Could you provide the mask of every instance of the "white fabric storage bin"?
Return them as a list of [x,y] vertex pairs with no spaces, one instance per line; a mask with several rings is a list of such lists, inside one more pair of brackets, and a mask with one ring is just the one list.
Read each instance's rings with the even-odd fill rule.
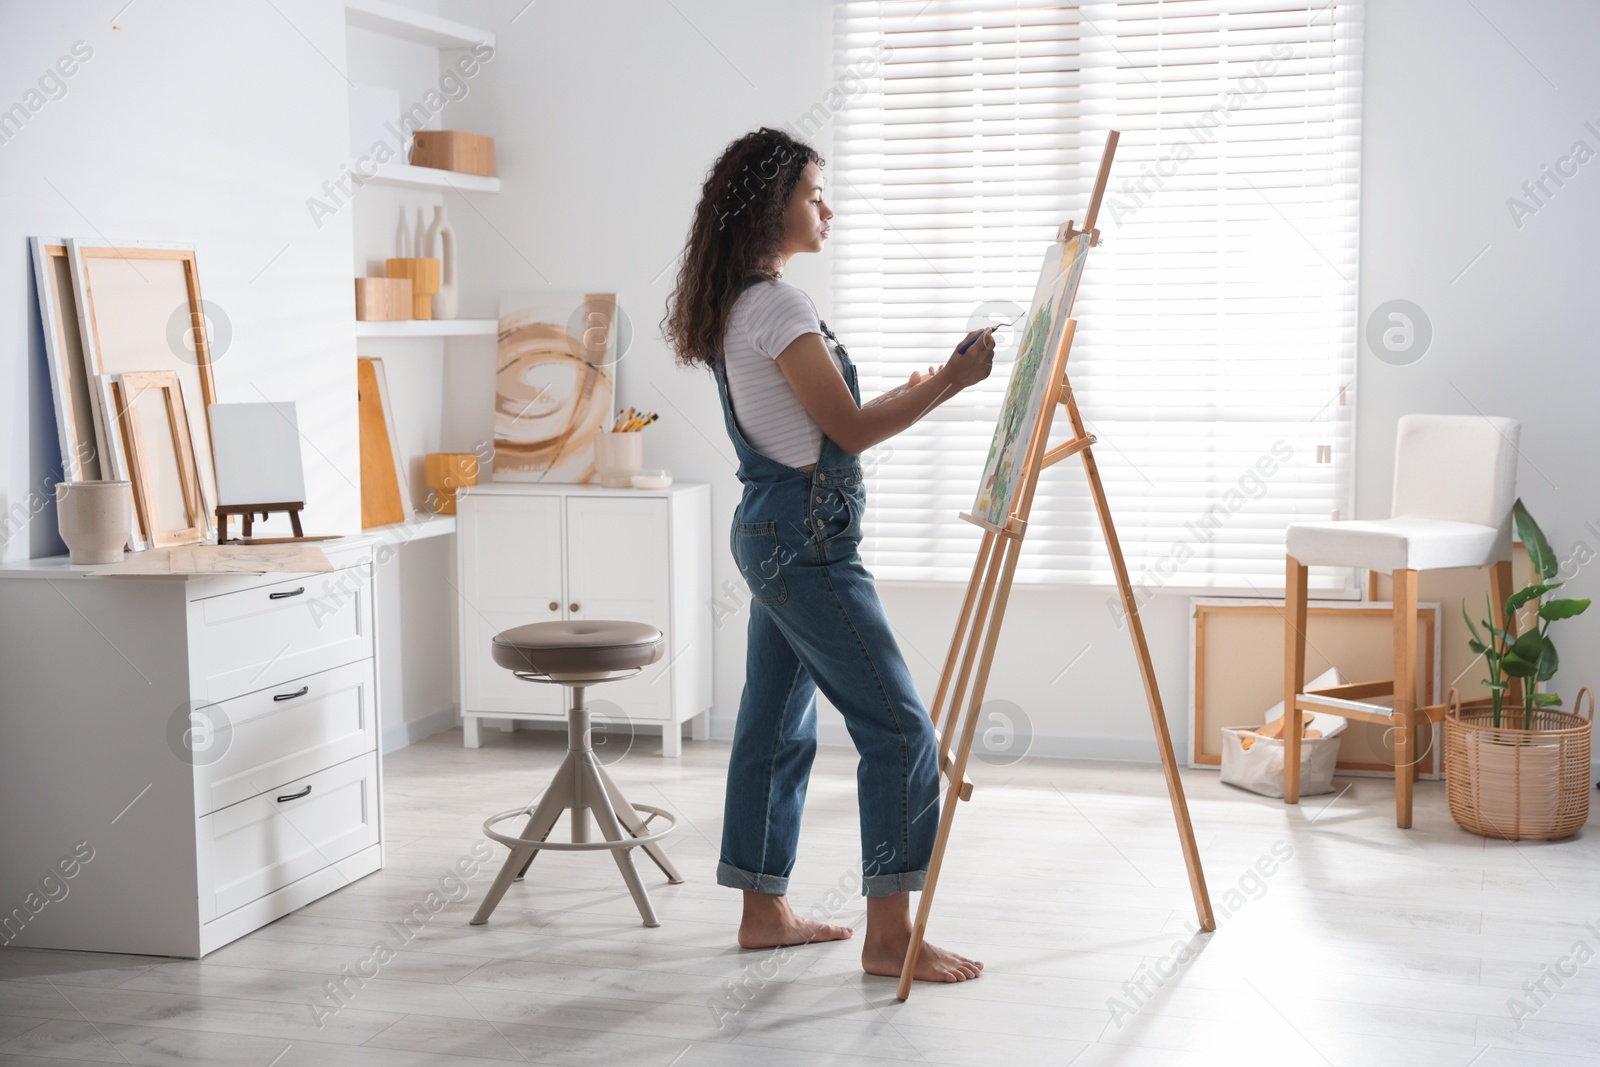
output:
[[[1281,798],[1284,794],[1284,773],[1285,761],[1283,741],[1258,735],[1252,727],[1222,728],[1221,778],[1223,782],[1266,796]],[[1309,796],[1332,792],[1332,781],[1338,756],[1340,737],[1301,738],[1300,796]],[[1244,737],[1253,738],[1253,743],[1247,750],[1243,744]]]

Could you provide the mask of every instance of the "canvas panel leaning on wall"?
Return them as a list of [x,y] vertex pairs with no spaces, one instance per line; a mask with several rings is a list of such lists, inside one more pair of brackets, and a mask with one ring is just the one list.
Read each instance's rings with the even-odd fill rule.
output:
[[617,303],[615,293],[507,295],[501,299],[495,400],[493,478],[498,481],[595,482],[595,437],[609,425],[615,392],[615,368],[618,355]]

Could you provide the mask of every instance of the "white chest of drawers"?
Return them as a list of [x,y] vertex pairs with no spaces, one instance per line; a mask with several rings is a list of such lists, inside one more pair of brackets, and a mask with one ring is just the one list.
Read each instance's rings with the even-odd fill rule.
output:
[[370,542],[351,539],[327,544],[334,574],[188,577],[93,577],[57,558],[0,567],[0,945],[198,957],[382,867],[381,794]]

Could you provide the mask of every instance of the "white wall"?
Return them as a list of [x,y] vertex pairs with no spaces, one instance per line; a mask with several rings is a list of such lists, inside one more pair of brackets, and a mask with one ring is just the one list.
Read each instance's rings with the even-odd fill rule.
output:
[[[1368,5],[1360,320],[1389,298],[1410,298],[1430,314],[1436,337],[1426,357],[1410,367],[1392,367],[1361,350],[1357,498],[1360,515],[1387,514],[1394,421],[1408,410],[1514,415],[1525,423],[1520,488],[1564,556],[1580,536],[1600,553],[1600,498],[1585,429],[1599,371],[1586,350],[1590,321],[1581,304],[1600,195],[1600,163],[1588,168],[1519,232],[1511,224],[1504,199],[1582,136],[1585,118],[1600,120],[1597,77],[1582,48],[1600,32],[1600,9],[1577,2],[1542,6],[1536,14],[1504,0],[1478,5],[1490,20],[1447,0]],[[678,251],[704,170],[727,140],[756,125],[790,122],[821,97],[831,79],[830,4],[814,0],[786,5],[678,4],[684,18],[659,4],[535,5],[501,35],[502,53],[463,112],[496,137],[508,190],[467,222],[486,257],[467,268],[482,299],[499,288],[615,286],[637,329],[620,375],[620,400],[665,412],[648,443],[651,461],[714,484],[714,530],[726,530],[739,492],[713,386],[703,375],[675,370],[655,332],[672,273],[656,277]],[[988,694],[1021,707],[1036,753],[1153,760],[1153,741],[1130,644],[1105,607],[1109,589],[1017,588]],[[931,697],[960,605],[961,587],[881,582],[880,590],[919,688]],[[1176,744],[1186,744],[1188,595],[1166,591],[1142,613]],[[743,679],[745,611],[724,617],[716,636],[716,732],[729,737]],[[464,441],[487,433],[480,397],[488,388],[489,366],[452,359],[450,412]],[[1422,589],[1444,603],[1447,683],[1463,666],[1458,606],[1471,576],[1445,574]],[[1589,679],[1583,654],[1600,632],[1598,612],[1566,626],[1567,690]],[[828,253],[794,260],[790,273],[829,314]],[[515,13],[521,4],[460,0],[441,10],[488,26]],[[715,582],[741,583],[718,534]],[[824,737],[847,744],[837,713],[824,709]],[[1495,29],[1495,25],[1560,87],[1553,90]],[[1591,567],[1572,583],[1578,596],[1594,590]],[[1452,286],[1452,280],[1486,243],[1491,250]],[[825,156],[832,150],[830,128],[817,141]],[[463,314],[493,314],[488,302]]]
[[0,370],[0,510],[22,506],[33,519],[0,549],[7,561],[59,552],[51,486],[60,474],[50,387],[37,320],[27,237],[35,235],[192,243],[196,247],[203,297],[226,315],[234,340],[216,355],[217,390],[221,401],[295,400],[305,441],[308,528],[320,533],[360,530],[348,213],[315,226],[304,204],[339,167],[348,150],[343,83],[318,53],[339,58],[345,45],[341,5],[310,0],[239,6],[147,0],[116,15],[124,4],[7,4],[0,15],[0,110],[19,102],[78,40],[93,53],[65,83],[66,93],[43,103],[0,149]]
[[[12,341],[0,355],[0,504],[22,502],[55,462],[47,380],[36,336],[25,236],[61,232],[195,241],[207,296],[228,310],[237,340],[218,368],[223,399],[295,399],[316,449],[306,451],[316,528],[358,528],[349,272],[393,231],[378,189],[363,190],[353,235],[350,210],[315,229],[303,203],[347,160],[344,81],[319,55],[346,56],[337,3],[278,3],[309,44],[268,7],[140,2],[113,32],[106,20],[44,7],[7,7],[0,39],[0,107],[7,106],[79,38],[96,54],[0,153],[0,223],[12,253],[0,262],[0,327]],[[1430,351],[1410,367],[1388,366],[1361,349],[1357,494],[1360,515],[1386,514],[1394,421],[1407,411],[1509,414],[1524,421],[1520,490],[1566,557],[1580,538],[1600,554],[1600,490],[1588,428],[1600,372],[1590,354],[1591,255],[1600,218],[1600,164],[1590,164],[1517,229],[1505,201],[1582,138],[1599,151],[1600,78],[1583,49],[1600,35],[1600,10],[1579,0],[1539,5],[1414,0],[1368,6],[1361,252],[1361,321],[1384,300],[1407,298],[1425,309],[1436,333]],[[494,317],[502,291],[615,288],[635,330],[620,371],[618,400],[664,413],[647,438],[647,461],[713,484],[713,530],[726,531],[740,491],[710,378],[674,367],[656,330],[703,172],[727,141],[758,125],[791,122],[824,95],[832,76],[827,0],[757,5],[724,0],[621,0],[603,5],[443,0],[440,13],[496,30],[500,48],[445,124],[495,135],[503,194],[448,204],[463,253],[463,317]],[[1022,707],[1041,753],[1150,759],[1154,750],[1128,641],[1105,609],[1107,590],[1017,589],[988,695]],[[373,352],[408,362],[397,404],[417,411],[415,449],[467,449],[490,434],[491,346],[464,340],[436,349]],[[959,607],[960,587],[879,584],[918,686],[931,695]],[[1180,746],[1187,695],[1187,596],[1163,592],[1144,611],[1159,677]],[[728,736],[743,680],[745,613],[735,613],[715,633],[717,733]],[[1565,625],[1563,690],[1593,679],[1585,655],[1600,636],[1600,610]],[[445,554],[411,546],[421,569],[402,584],[430,603],[446,571]],[[828,253],[794,261],[790,273],[829,314]],[[41,554],[54,539],[52,513],[3,547],[7,558]],[[721,534],[715,535],[716,586],[740,584]],[[1452,582],[1443,581],[1447,649],[1459,642]],[[1593,595],[1595,567],[1580,569],[1574,595]],[[360,56],[352,65],[371,74],[392,58]],[[828,737],[844,740],[835,713],[826,711]],[[206,86],[188,94],[185,72]],[[250,49],[215,47],[245,37]]]
[[[1567,566],[1569,596],[1600,595],[1599,566],[1578,564],[1600,555],[1600,473],[1593,424],[1600,379],[1594,312],[1595,246],[1600,234],[1600,161],[1586,163],[1518,227],[1506,202],[1583,140],[1591,153],[1600,153],[1600,79],[1588,47],[1600,37],[1600,6],[1576,0],[1532,4],[1478,0],[1477,10],[1445,0],[1369,4],[1361,230],[1361,320],[1387,300],[1406,299],[1424,309],[1435,333],[1430,349],[1414,364],[1392,367],[1363,352],[1359,385],[1357,506],[1363,516],[1387,513],[1396,419],[1409,411],[1512,416],[1522,422],[1518,490]],[[1593,657],[1600,644],[1600,608],[1551,629],[1565,664],[1553,687],[1570,699],[1580,686],[1597,682]],[[1446,651],[1465,642],[1458,590],[1444,597]],[[1470,599],[1481,618],[1484,585]]]
[[[727,142],[754,128],[794,120],[819,99],[831,78],[829,4],[821,0],[762,5],[723,0],[614,0],[605,4],[533,4],[520,0],[445,0],[439,13],[496,31],[499,48],[452,119],[462,128],[494,135],[502,193],[473,200],[476,210],[450,207],[464,252],[462,316],[495,316],[499,293],[521,291],[615,291],[633,330],[632,344],[619,365],[617,404],[659,411],[662,420],[645,433],[645,464],[670,468],[678,480],[712,482],[715,584],[741,581],[726,548],[726,535],[740,491],[732,447],[723,429],[715,385],[707,373],[675,368],[658,328],[704,173]],[[445,439],[462,448],[491,436],[493,351],[453,342],[449,359]],[[742,615],[715,634],[715,708],[728,737],[743,681],[744,633]],[[790,275],[823,303],[829,287],[825,256],[793,264]]]
[[[1523,422],[1518,489],[1563,558],[1600,557],[1600,470],[1592,427],[1600,383],[1600,360],[1595,359],[1594,248],[1600,233],[1600,162],[1589,163],[1518,230],[1505,202],[1581,139],[1600,154],[1600,134],[1583,128],[1586,119],[1600,128],[1600,77],[1585,46],[1600,38],[1600,6],[1576,1],[1530,5],[1501,0],[1470,6],[1448,0],[1367,4],[1358,322],[1386,301],[1406,298],[1431,318],[1434,340],[1422,359],[1404,367],[1383,363],[1362,343],[1358,367],[1357,516],[1388,515],[1395,421],[1407,412],[1507,415]],[[1154,759],[1153,743],[1127,636],[1110,625],[1104,602],[1108,591],[1032,590],[1013,596],[989,697],[1015,701],[1030,719],[1036,753]],[[933,691],[961,592],[881,584],[885,601],[923,692]],[[1143,612],[1175,742],[1183,752],[1188,695],[1188,596],[1163,592]],[[1483,574],[1448,572],[1422,580],[1421,598],[1442,603],[1446,685],[1465,671],[1464,687],[1482,672],[1469,666],[1460,607],[1464,596],[1480,612],[1488,582]],[[1552,631],[1566,659],[1554,687],[1569,696],[1597,679],[1591,657],[1600,644],[1599,608]],[[1579,568],[1569,590],[1575,597],[1600,594],[1599,565]],[[1276,671],[1281,652],[1263,648],[1262,661]],[[1056,677],[1086,646],[1090,649],[1064,677]]]

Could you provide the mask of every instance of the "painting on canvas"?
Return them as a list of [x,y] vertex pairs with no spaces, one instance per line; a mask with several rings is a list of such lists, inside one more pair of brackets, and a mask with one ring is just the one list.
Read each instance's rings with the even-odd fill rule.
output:
[[1047,384],[1046,380],[1079,283],[1089,238],[1081,233],[1065,243],[1055,242],[1047,250],[1016,358],[1002,411],[986,462],[972,514],[987,523],[1004,527],[1009,520],[1023,467]]
[[596,481],[595,437],[611,424],[618,342],[616,297],[614,293],[508,295],[501,300],[495,386],[493,479],[497,480],[575,483]]

